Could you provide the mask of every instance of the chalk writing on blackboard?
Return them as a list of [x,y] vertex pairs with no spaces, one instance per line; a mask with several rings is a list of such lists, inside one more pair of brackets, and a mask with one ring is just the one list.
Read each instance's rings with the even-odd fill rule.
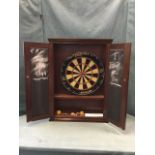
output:
[[110,85],[113,85],[117,87],[121,87],[122,86],[121,83],[122,79],[123,63],[123,58],[124,58],[122,50],[112,50],[110,51],[109,64],[109,69],[110,81]]
[[47,49],[39,48],[33,48],[30,50],[31,54],[31,69],[32,79],[35,80],[44,80],[48,79],[48,56]]

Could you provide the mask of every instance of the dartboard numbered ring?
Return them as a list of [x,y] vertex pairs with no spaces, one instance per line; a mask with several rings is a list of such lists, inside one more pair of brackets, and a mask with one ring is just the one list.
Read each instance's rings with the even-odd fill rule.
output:
[[99,59],[94,55],[86,52],[78,52],[69,57],[65,60],[61,70],[61,77],[62,83],[64,87],[69,93],[79,95],[86,95],[94,93],[96,90],[100,88],[103,82],[104,76],[104,69],[103,65]]

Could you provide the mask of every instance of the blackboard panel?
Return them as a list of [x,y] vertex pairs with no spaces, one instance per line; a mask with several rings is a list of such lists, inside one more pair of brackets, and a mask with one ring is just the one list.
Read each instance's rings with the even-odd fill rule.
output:
[[119,123],[120,117],[121,98],[122,87],[122,83],[123,71],[123,65],[124,55],[123,50],[119,49],[113,50],[115,49],[111,49],[109,55],[109,73],[109,83],[108,81],[109,86],[108,97],[109,95],[108,102],[109,103],[108,105],[110,110],[108,111],[108,115],[109,115],[111,119],[118,123]]
[[48,103],[48,52],[46,48],[32,48],[33,49],[30,49],[31,57],[30,61],[31,65],[31,74],[32,80],[31,84],[32,88],[31,87],[32,94],[31,92],[32,102],[32,116],[40,115],[43,114],[48,113],[48,104],[44,104],[47,103]]
[[31,101],[32,107],[32,116],[34,116],[48,113],[49,108],[47,102],[48,104],[48,80],[44,80],[36,81],[32,80],[32,95],[31,93],[32,97],[31,95],[32,99]]

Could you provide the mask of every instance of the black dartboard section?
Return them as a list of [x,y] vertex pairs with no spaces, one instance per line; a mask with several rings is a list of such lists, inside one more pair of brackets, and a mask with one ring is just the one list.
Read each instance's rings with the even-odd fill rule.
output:
[[87,52],[79,52],[75,53],[69,57],[67,57],[61,69],[61,78],[62,84],[67,91],[68,93],[78,95],[87,95],[92,94],[98,89],[99,89],[103,82],[104,76],[104,69],[103,65],[99,59],[93,54],[91,54]]

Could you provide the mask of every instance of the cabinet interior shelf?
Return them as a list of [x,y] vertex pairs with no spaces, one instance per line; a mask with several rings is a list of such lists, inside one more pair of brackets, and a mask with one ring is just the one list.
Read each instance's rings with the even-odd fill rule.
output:
[[83,99],[88,100],[103,100],[104,99],[104,95],[98,95],[84,96],[71,95],[65,94],[55,94],[54,97],[56,99],[63,99],[61,100],[66,99],[66,100],[69,99],[75,100],[80,99],[78,100],[82,99],[83,101]]
[[103,116],[102,118],[96,117],[55,117],[54,120],[59,121],[75,121],[79,122],[77,121],[91,122],[108,122],[107,119],[106,120]]

